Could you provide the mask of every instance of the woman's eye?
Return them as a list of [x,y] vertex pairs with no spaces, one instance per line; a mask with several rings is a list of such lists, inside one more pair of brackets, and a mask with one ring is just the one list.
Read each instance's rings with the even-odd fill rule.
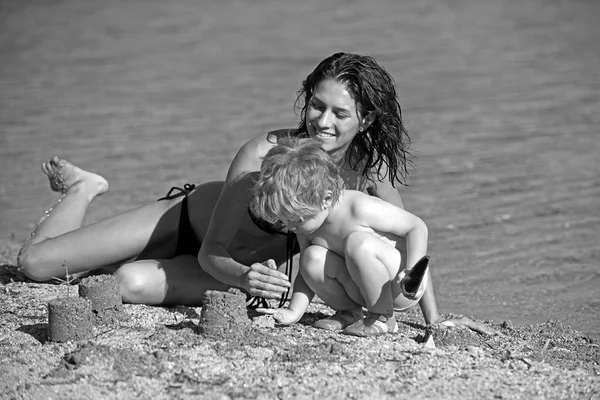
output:
[[324,107],[323,106],[319,104],[314,104],[316,103],[312,102],[310,104],[311,109],[312,108],[320,111],[324,109]]

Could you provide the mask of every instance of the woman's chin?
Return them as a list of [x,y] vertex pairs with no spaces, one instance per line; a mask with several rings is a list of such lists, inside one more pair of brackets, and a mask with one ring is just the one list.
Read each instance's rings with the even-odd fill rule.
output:
[[337,138],[334,136],[326,136],[314,135],[310,137],[314,139],[315,139],[321,143],[321,146],[325,151],[330,152],[337,150]]

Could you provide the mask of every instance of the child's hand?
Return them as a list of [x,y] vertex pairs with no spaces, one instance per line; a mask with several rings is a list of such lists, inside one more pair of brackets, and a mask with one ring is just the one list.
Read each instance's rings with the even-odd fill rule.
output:
[[260,313],[272,315],[276,322],[283,325],[290,325],[296,322],[300,319],[302,315],[298,315],[293,311],[288,308],[281,308],[277,309],[267,308],[257,308],[256,311]]

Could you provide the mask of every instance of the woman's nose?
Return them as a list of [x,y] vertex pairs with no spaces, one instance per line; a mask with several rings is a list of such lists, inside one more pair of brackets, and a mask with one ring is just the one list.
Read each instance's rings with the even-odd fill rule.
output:
[[326,110],[322,112],[317,121],[319,128],[328,128],[331,124],[331,117],[332,113],[327,110]]

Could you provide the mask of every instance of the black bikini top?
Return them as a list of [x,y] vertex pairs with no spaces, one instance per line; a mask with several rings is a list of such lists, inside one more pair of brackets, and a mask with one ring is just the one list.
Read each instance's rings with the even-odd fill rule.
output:
[[283,223],[279,222],[274,224],[264,220],[254,215],[250,209],[248,209],[248,213],[251,219],[258,228],[263,231],[270,234],[274,234],[287,235],[287,232],[281,231],[284,227]]

